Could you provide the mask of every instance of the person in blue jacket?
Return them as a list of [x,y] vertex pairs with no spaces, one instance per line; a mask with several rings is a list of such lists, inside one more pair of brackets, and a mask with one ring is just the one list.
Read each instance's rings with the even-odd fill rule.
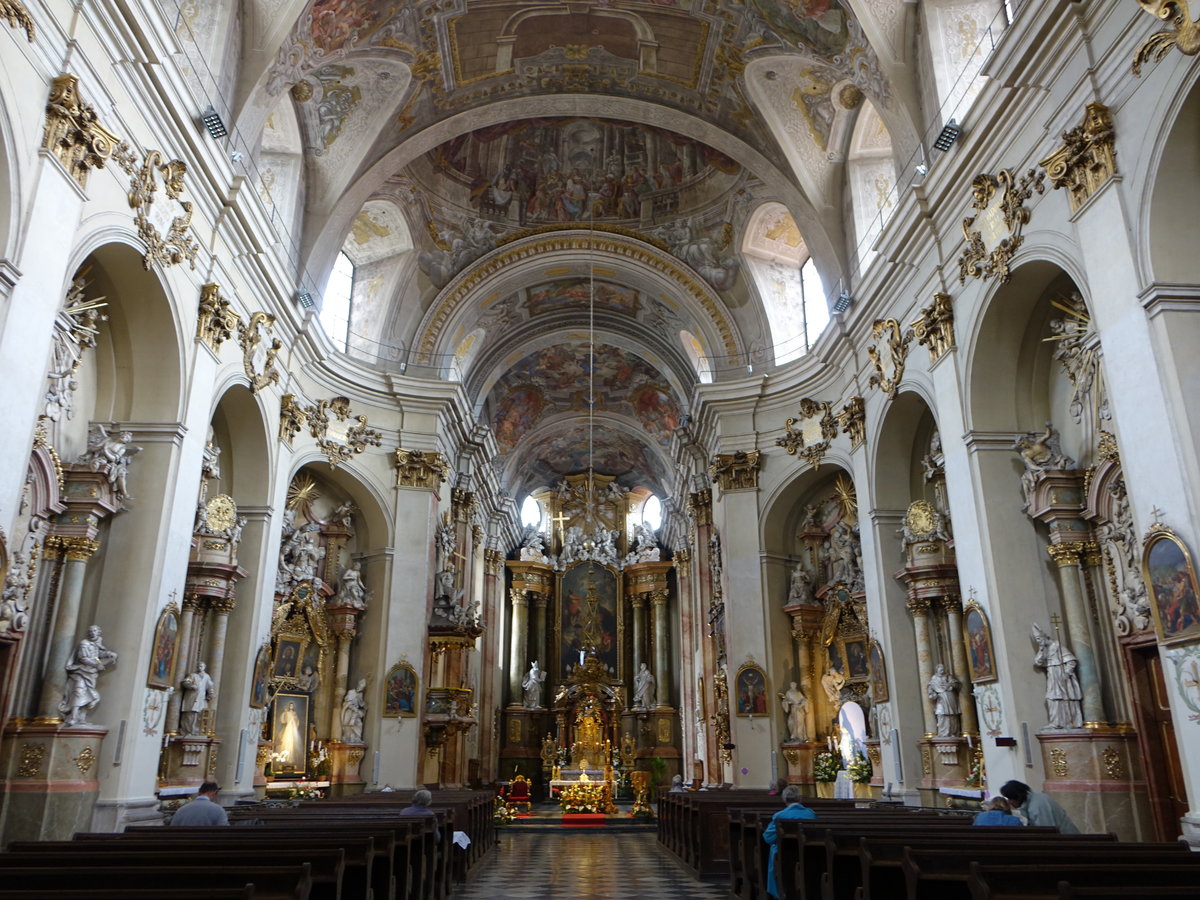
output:
[[1024,826],[1022,820],[1012,814],[1012,809],[1008,800],[1002,796],[997,796],[981,804],[982,812],[976,815],[973,821],[973,825],[984,826]]
[[778,839],[776,822],[781,819],[816,819],[816,813],[802,804],[800,787],[790,784],[782,793],[782,799],[785,804],[785,808],[776,813],[763,833],[763,840],[771,846],[767,877],[767,891],[770,896],[778,898],[783,896],[776,880],[776,862],[778,854]]

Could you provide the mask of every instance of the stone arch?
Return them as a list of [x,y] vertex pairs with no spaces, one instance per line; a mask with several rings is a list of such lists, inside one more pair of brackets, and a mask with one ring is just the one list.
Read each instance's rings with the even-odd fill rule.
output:
[[330,466],[324,455],[314,450],[298,454],[293,458],[288,479],[289,485],[303,469],[310,469],[322,479],[330,482],[351,498],[362,514],[364,526],[362,545],[374,549],[390,546],[394,525],[388,502],[381,488],[374,479],[364,473],[352,462],[342,464],[335,468]]
[[[18,250],[15,245],[17,237],[16,224],[19,218],[21,207],[21,183],[17,149],[20,144],[15,121],[10,114],[6,91],[0,91],[0,259],[12,259]],[[7,275],[0,269],[0,279]],[[7,293],[7,288],[0,288],[0,292]],[[4,69],[0,63],[0,73]]]
[[1200,205],[1200,83],[1193,83],[1157,151],[1151,170],[1152,174],[1145,192],[1141,214],[1145,227],[1140,229],[1148,279],[1161,284],[1200,284],[1200,262],[1189,237],[1194,233],[1195,211]]
[[926,499],[932,502],[933,498],[925,495],[916,479],[920,472],[920,458],[926,452],[933,433],[937,428],[936,418],[926,398],[911,388],[899,392],[897,396],[888,406],[875,429],[876,439],[868,444],[873,457],[871,466],[872,480],[871,496],[875,509],[902,510],[913,500]]

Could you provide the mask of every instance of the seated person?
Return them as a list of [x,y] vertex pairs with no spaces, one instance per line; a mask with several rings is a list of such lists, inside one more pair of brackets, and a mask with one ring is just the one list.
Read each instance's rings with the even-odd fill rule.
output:
[[785,804],[785,808],[776,813],[763,833],[763,840],[771,846],[767,882],[767,892],[772,897],[779,898],[785,896],[776,880],[776,862],[778,854],[778,840],[776,821],[782,819],[815,819],[816,815],[814,811],[801,804],[801,789],[795,785],[790,785],[782,792],[782,799]]
[[1000,793],[1009,800],[1014,812],[1019,812],[1029,826],[1056,826],[1061,834],[1079,834],[1080,830],[1061,807],[1054,800],[1044,793],[1035,791],[1027,784],[1011,779],[1000,788]]
[[972,824],[982,826],[1022,826],[1025,824],[1011,812],[1012,808],[1008,800],[1001,796],[996,796],[980,805],[983,811],[976,815]]
[[170,822],[171,826],[196,826],[229,825],[226,810],[215,802],[220,789],[218,784],[206,781],[202,783],[195,797],[175,813]]
[[[432,795],[429,790],[421,789],[414,793],[409,806],[401,810],[399,816],[417,815],[433,816],[436,814],[429,808],[432,801]],[[440,841],[440,829],[435,827],[435,842]]]

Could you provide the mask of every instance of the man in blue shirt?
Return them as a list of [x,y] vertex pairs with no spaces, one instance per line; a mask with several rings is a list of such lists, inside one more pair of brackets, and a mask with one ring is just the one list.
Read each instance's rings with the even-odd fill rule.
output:
[[200,787],[197,796],[177,811],[170,822],[171,826],[196,826],[229,825],[226,810],[215,802],[220,786],[213,782],[204,782]]
[[785,807],[773,816],[771,821],[763,833],[763,840],[771,846],[767,879],[767,891],[770,896],[778,898],[783,896],[776,880],[776,863],[778,852],[778,839],[776,822],[781,819],[815,819],[816,815],[814,811],[802,805],[800,787],[791,784],[781,793]]

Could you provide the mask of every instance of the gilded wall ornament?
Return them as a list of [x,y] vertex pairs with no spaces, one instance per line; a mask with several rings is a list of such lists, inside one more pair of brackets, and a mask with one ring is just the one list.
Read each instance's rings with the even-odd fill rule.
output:
[[[128,199],[130,207],[136,211],[134,222],[140,238],[147,247],[142,262],[147,271],[156,263],[169,267],[187,261],[193,270],[199,246],[189,232],[194,210],[192,202],[182,199],[187,165],[180,159],[166,161],[160,150],[147,151],[140,167],[136,164],[136,155],[123,143],[112,155],[131,177]],[[157,198],[160,178],[164,197]]]
[[283,344],[274,334],[275,316],[262,311],[251,314],[248,324],[238,323],[238,339],[243,351],[244,370],[250,381],[252,394],[279,381],[281,374],[275,364],[278,353]]
[[442,453],[432,451],[407,450],[399,447],[396,451],[397,485],[404,487],[414,487],[430,489],[436,489],[440,483],[445,481],[450,471],[450,467]]
[[851,443],[851,449],[855,449],[865,442],[865,401],[860,395],[851,398],[843,407],[836,417],[838,425],[849,438]]
[[63,74],[53,79],[47,107],[42,149],[53,154],[82,189],[86,188],[89,173],[92,168],[103,168],[119,143],[119,138],[102,125],[93,107],[81,101],[78,91],[78,77],[72,74]]
[[24,30],[28,41],[32,43],[35,39],[36,31],[35,25],[26,7],[18,0],[0,0],[0,18],[5,18],[11,28]]
[[222,296],[220,285],[212,283],[201,286],[196,337],[202,341],[214,351],[219,351],[221,344],[235,336],[240,318],[239,314],[231,309],[231,303]]
[[952,298],[949,294],[938,292],[933,295],[933,303],[929,306],[921,309],[918,317],[909,325],[919,345],[927,347],[931,364],[935,363],[947,353],[955,347]]
[[820,462],[830,446],[830,442],[837,436],[838,430],[829,402],[805,398],[800,401],[799,417],[788,417],[785,423],[785,436],[776,441],[776,445],[782,447],[790,455],[798,455],[808,461],[815,469],[819,468]]
[[1066,188],[1072,214],[1117,171],[1115,160],[1115,136],[1109,108],[1097,101],[1087,104],[1082,125],[1062,133],[1063,145],[1039,163],[1049,176],[1053,189]]
[[1023,242],[1022,227],[1030,221],[1030,211],[1023,205],[1034,193],[1043,194],[1045,174],[1030,169],[1022,177],[1015,176],[1011,170],[1003,169],[995,176],[981,174],[972,181],[972,207],[977,213],[963,220],[962,229],[968,247],[959,258],[960,283],[965,283],[968,276],[986,279],[994,276],[1003,284],[1010,279],[1009,263]]
[[279,437],[280,441],[290,447],[294,439],[303,429],[307,421],[307,414],[297,399],[296,395],[290,393],[283,395],[281,402]]
[[17,776],[24,778],[31,778],[40,774],[46,754],[45,744],[27,744],[22,747],[19,764],[17,770]]
[[914,332],[910,329],[902,333],[899,322],[894,318],[875,320],[872,330],[872,338],[883,341],[882,352],[878,343],[867,348],[867,353],[876,372],[869,380],[869,386],[878,387],[891,398],[895,396],[903,376],[907,353]]
[[1193,56],[1200,52],[1200,20],[1192,21],[1188,0],[1136,0],[1143,10],[1170,25],[1169,29],[1155,33],[1140,44],[1133,59],[1132,68],[1134,76],[1140,76],[1142,67],[1148,61],[1159,62],[1174,45],[1185,55]]
[[760,464],[760,450],[752,451],[737,451],[731,454],[715,454],[708,469],[709,479],[718,484],[722,491],[757,489]]
[[380,446],[382,442],[381,432],[369,427],[366,415],[353,415],[348,398],[344,397],[335,397],[328,400],[323,400],[305,409],[310,433],[333,467],[365,451],[367,446]]

